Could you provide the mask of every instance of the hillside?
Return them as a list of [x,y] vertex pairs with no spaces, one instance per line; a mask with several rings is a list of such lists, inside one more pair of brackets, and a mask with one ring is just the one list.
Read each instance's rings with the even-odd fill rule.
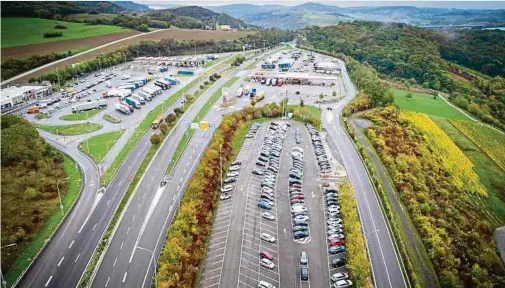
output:
[[32,1],[2,1],[1,6],[1,13],[2,17],[29,17],[50,18],[59,17],[71,14],[82,13],[119,13],[126,10],[113,2],[103,1],[77,1],[79,2],[61,1],[56,2],[48,1],[42,1],[38,2]]
[[151,9],[146,5],[145,5],[130,1],[115,1],[114,4],[121,7],[126,10],[135,11],[147,11]]
[[505,23],[505,10],[470,10],[435,8],[420,8],[409,6],[354,7],[343,7],[310,2],[294,6],[270,5],[235,4],[220,6],[210,6],[206,8],[221,13],[226,13],[232,16],[243,20],[247,23],[264,27],[274,27],[286,29],[294,29],[311,25],[327,26],[337,24],[342,21],[351,21],[355,19],[379,21],[384,22],[399,22],[423,26],[444,25],[485,25],[493,23]]
[[173,14],[177,16],[181,16],[190,17],[199,21],[205,25],[211,27],[215,27],[217,22],[220,25],[228,25],[232,28],[238,29],[245,28],[249,26],[241,20],[239,20],[228,15],[223,13],[218,13],[211,11],[211,10],[196,6],[185,6],[171,9],[161,10],[155,12],[168,12]]
[[[453,32],[450,37],[441,32],[427,30],[404,24],[383,24],[379,22],[356,21],[323,28],[305,28],[304,33],[308,44],[318,50],[330,50],[337,54],[342,53],[363,62],[369,63],[383,76],[395,80],[400,80],[409,85],[416,85],[448,93],[449,99],[475,116],[488,123],[505,128],[505,83],[503,67],[505,60],[505,51],[500,43],[505,42],[505,31],[486,31],[487,36],[481,37],[483,31],[473,31]],[[456,61],[462,65],[466,65],[484,73],[491,73],[499,76],[492,78],[483,74],[456,65],[449,61]],[[480,53],[483,49],[487,52],[485,56]]]

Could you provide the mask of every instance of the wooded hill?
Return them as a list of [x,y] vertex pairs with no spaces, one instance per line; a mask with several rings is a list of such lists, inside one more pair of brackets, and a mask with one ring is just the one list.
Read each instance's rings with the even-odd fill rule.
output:
[[[404,82],[407,85],[418,85],[448,93],[453,102],[484,121],[505,129],[505,47],[505,31],[475,31],[453,32],[446,34],[404,24],[357,21],[323,28],[311,27],[302,30],[307,42],[300,43],[331,53],[351,56],[361,62],[367,62],[377,70],[381,76]],[[466,66],[475,70],[468,69],[461,66]]]

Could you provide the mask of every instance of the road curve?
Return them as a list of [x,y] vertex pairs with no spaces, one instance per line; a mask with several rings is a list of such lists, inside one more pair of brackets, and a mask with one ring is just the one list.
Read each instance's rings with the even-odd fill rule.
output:
[[404,276],[400,260],[394,248],[394,241],[387,225],[385,217],[382,212],[380,204],[364,165],[340,121],[340,116],[344,106],[356,96],[357,92],[351,80],[348,75],[344,62],[339,60],[342,71],[343,78],[346,94],[344,99],[333,107],[332,111],[322,110],[322,124],[338,148],[352,185],[355,191],[358,208],[361,219],[364,235],[366,239],[370,258],[375,286],[380,288],[387,287],[397,288],[410,286]]

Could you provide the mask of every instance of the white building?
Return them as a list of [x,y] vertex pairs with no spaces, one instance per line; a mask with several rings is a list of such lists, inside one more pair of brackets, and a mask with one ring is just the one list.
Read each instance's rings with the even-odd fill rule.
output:
[[331,62],[319,62],[314,64],[314,69],[315,67],[316,72],[325,73],[340,73],[340,68],[338,64]]
[[23,86],[13,86],[5,88],[1,90],[1,98],[0,96],[1,109],[9,108],[32,100],[37,99],[44,98],[48,96],[52,93],[52,86],[48,85],[25,85]]

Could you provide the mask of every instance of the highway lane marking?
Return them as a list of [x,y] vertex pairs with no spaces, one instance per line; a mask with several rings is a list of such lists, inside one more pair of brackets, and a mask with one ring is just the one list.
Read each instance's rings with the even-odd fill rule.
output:
[[114,268],[117,262],[117,259],[119,258],[116,257],[113,264],[113,268]]
[[184,179],[184,177],[181,177],[180,180],[181,183]]
[[107,206],[109,206],[111,200],[109,199],[107,202]]
[[133,216],[132,221],[133,222],[134,221],[136,217],[136,212]]
[[110,276],[108,276],[105,286],[106,287],[107,287],[110,280]]
[[72,249],[71,248],[75,242],[75,240],[72,240],[72,241],[69,246],[68,249]]
[[57,266],[59,267],[63,261],[65,257],[63,255],[62,257],[58,263]]
[[127,272],[125,272],[123,278],[122,282],[125,283],[126,278],[127,276]]
[[124,241],[123,241],[120,247],[120,250],[122,250],[124,243]]
[[48,280],[45,284],[45,287],[47,287],[52,279],[54,277],[51,275]]
[[126,234],[128,235],[130,230],[130,226],[128,226]]
[[97,223],[95,223],[95,225],[93,227],[92,231],[94,231],[96,229],[97,225]]
[[82,253],[79,253],[74,262],[75,264],[77,262],[81,254]]

